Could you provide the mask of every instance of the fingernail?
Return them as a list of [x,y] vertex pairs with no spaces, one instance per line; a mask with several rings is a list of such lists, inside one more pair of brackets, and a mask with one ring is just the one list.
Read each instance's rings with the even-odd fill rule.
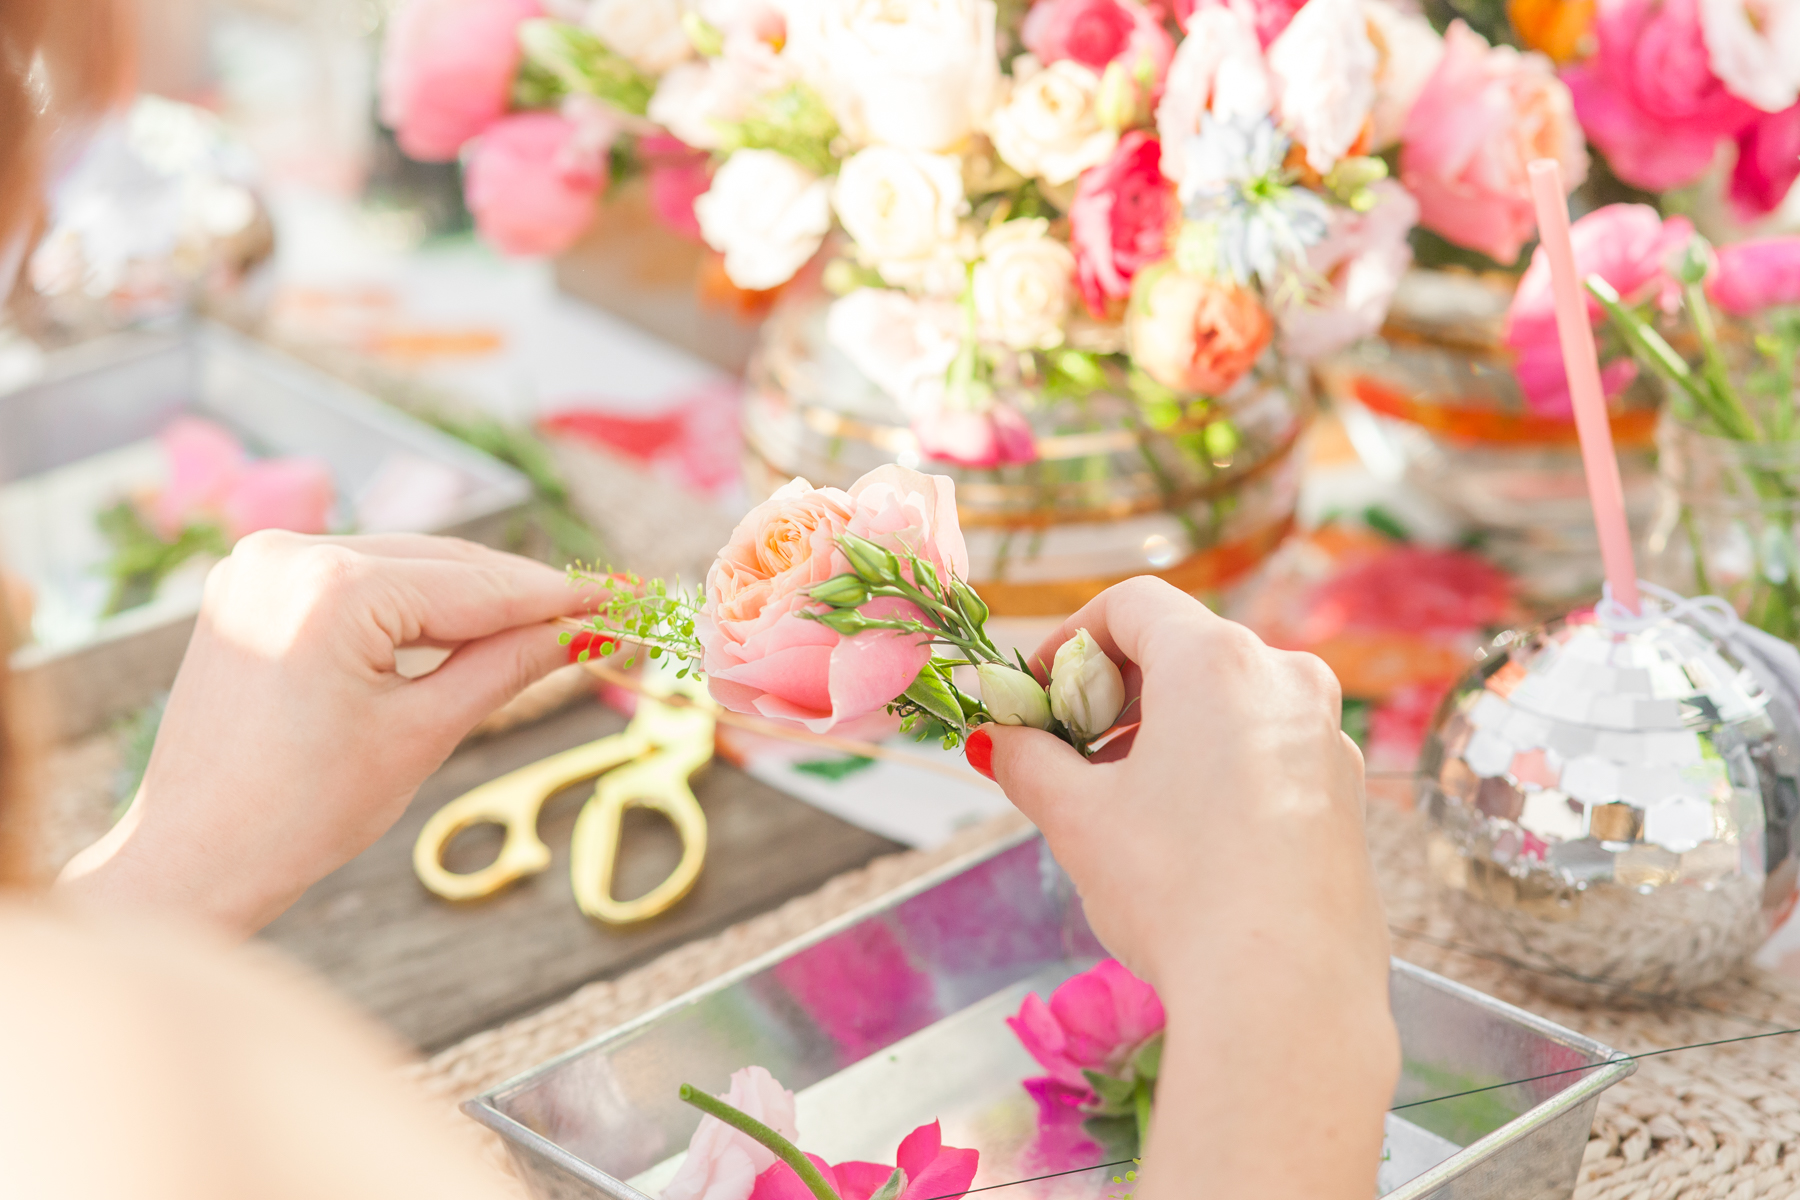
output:
[[587,631],[583,631],[575,634],[567,647],[569,663],[582,662],[581,656],[585,651],[592,657],[599,657],[601,645],[613,643],[615,639],[608,636]]
[[996,780],[992,769],[993,743],[990,735],[985,729],[977,729],[970,733],[965,742],[965,759],[979,773],[990,780]]

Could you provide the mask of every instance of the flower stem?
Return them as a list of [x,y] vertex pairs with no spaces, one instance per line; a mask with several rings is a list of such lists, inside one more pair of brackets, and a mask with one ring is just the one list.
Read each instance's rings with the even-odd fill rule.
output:
[[747,1135],[769,1150],[793,1169],[817,1200],[841,1200],[815,1164],[790,1141],[775,1130],[724,1101],[689,1084],[682,1084],[679,1093],[681,1100]]
[[1152,1109],[1153,1092],[1151,1081],[1140,1076],[1136,1082],[1133,1097],[1138,1143],[1138,1153],[1142,1155],[1146,1147]]

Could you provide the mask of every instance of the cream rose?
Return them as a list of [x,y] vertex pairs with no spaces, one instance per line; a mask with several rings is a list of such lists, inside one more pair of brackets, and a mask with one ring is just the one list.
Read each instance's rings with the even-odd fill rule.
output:
[[934,293],[956,292],[961,290],[966,251],[960,244],[960,217],[966,208],[960,158],[877,145],[863,150],[843,162],[834,193],[834,205],[862,260],[879,271],[888,283]]
[[626,58],[641,71],[653,76],[660,75],[692,55],[692,44],[682,24],[683,6],[680,0],[594,0],[586,18],[586,26],[613,50]]
[[733,283],[748,290],[767,290],[787,281],[819,248],[831,224],[830,185],[778,152],[763,150],[742,150],[730,156],[718,170],[708,191],[694,202],[694,212],[706,242],[724,255],[724,270]]
[[871,381],[892,397],[909,420],[934,415],[944,405],[946,374],[961,347],[961,320],[955,304],[949,301],[915,297],[898,290],[871,287],[857,289],[834,301],[827,314],[827,338]]
[[1040,217],[1006,222],[983,237],[980,246],[982,256],[973,273],[973,295],[980,335],[1016,350],[1050,349],[1062,344],[1074,290],[1075,259],[1066,245],[1048,236],[1048,222]]
[[1361,135],[1376,96],[1377,51],[1368,34],[1368,24],[1357,0],[1309,0],[1268,49],[1268,65],[1278,91],[1278,105],[1282,127],[1305,148],[1308,165],[1322,174],[1348,153]]
[[1386,0],[1363,0],[1362,11],[1367,20],[1369,36],[1376,50],[1378,62],[1374,79],[1375,97],[1371,114],[1374,150],[1386,149],[1399,141],[1409,112],[1444,53],[1443,39],[1423,16],[1400,10]]
[[1117,132],[1103,125],[1098,106],[1102,78],[1091,69],[1069,58],[1044,67],[1029,55],[1022,55],[1015,61],[1013,82],[1004,102],[990,115],[987,130],[1002,160],[1025,176],[1040,177],[1052,185],[1068,183],[1085,170],[1105,160],[1117,142]]
[[858,144],[881,143],[914,150],[941,151],[953,149],[986,119],[1000,78],[995,41],[996,8],[993,0],[792,0],[788,10],[787,52],[803,63],[807,79],[818,84],[847,134]]

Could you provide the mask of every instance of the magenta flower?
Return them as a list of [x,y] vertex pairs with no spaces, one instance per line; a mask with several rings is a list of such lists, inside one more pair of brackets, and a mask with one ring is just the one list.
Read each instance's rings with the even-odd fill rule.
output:
[[1134,1056],[1165,1027],[1165,1011],[1154,989],[1115,960],[1108,959],[1058,986],[1047,1004],[1035,994],[1027,996],[1019,1012],[1007,1021],[1028,1052],[1058,1082],[1079,1089],[1091,1089],[1086,1071],[1119,1079],[1130,1069]]
[[[976,1150],[944,1147],[938,1122],[916,1128],[901,1144],[897,1154],[897,1165],[907,1180],[897,1200],[926,1200],[960,1197],[966,1192],[978,1169],[979,1155]],[[851,1162],[831,1166],[818,1156],[807,1154],[842,1200],[866,1200],[887,1182],[895,1168],[867,1162]],[[759,1176],[748,1200],[813,1200],[812,1194],[789,1165],[778,1162]]]
[[1800,304],[1800,235],[1739,242],[1717,247],[1717,269],[1708,283],[1709,294],[1720,307],[1734,316],[1749,317],[1769,307]]
[[1070,235],[1076,261],[1078,285],[1090,313],[1101,319],[1130,297],[1132,280],[1141,269],[1163,258],[1180,213],[1175,192],[1161,170],[1162,143],[1143,131],[1126,132],[1108,160],[1081,175],[1069,211]]
[[1738,135],[1738,154],[1730,183],[1729,198],[1740,219],[1748,222],[1765,215],[1780,206],[1800,174],[1800,103],[1779,112],[1761,115]]

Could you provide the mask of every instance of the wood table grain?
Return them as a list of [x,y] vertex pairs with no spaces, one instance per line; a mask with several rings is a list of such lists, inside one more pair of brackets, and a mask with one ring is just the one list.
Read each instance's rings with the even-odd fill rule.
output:
[[[552,868],[489,900],[454,906],[427,893],[411,871],[412,845],[424,823],[440,806],[480,783],[550,754],[624,728],[625,718],[590,700],[532,725],[464,748],[424,785],[401,821],[369,850],[318,884],[262,934],[426,1053],[560,998],[587,982],[620,974],[688,940],[703,937],[777,905],[899,846],[810,807],[718,760],[697,775],[693,785],[711,827],[706,866],[694,891],[670,912],[639,925],[609,928],[586,919],[575,907],[569,877],[569,839],[577,811],[593,787],[571,788],[547,806],[538,828],[553,852]],[[663,818],[639,811],[628,815],[617,889],[622,898],[642,894],[663,878],[679,858],[679,841]],[[453,843],[446,865],[470,871],[492,859],[500,838],[491,830],[471,830]]]

